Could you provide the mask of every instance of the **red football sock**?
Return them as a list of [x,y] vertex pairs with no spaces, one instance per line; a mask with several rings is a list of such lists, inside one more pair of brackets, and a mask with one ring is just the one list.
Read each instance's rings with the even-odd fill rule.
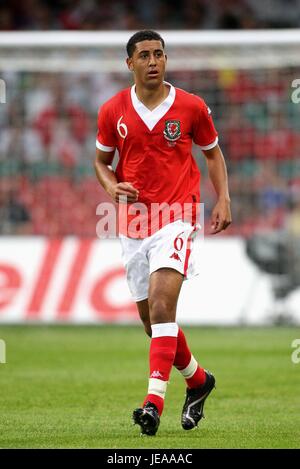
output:
[[203,385],[206,379],[205,370],[199,366],[195,359],[192,355],[189,348],[183,331],[179,328],[177,340],[177,348],[175,357],[174,362],[174,366],[181,372],[184,377],[189,388],[195,388]]
[[152,336],[150,348],[150,374],[148,392],[143,405],[148,401],[156,405],[160,416],[162,414],[164,403],[164,399],[168,381],[173,364],[176,352],[178,327],[176,323],[165,323],[152,325]]

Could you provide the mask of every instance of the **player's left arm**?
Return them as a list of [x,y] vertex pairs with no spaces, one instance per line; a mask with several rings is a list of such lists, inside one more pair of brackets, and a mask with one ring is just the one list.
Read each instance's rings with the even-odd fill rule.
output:
[[231,224],[232,220],[231,213],[227,171],[225,160],[219,145],[218,144],[211,149],[207,150],[202,150],[204,155],[205,155],[208,168],[209,176],[215,189],[218,199],[216,204],[212,212],[211,221],[211,234],[215,234],[224,230]]

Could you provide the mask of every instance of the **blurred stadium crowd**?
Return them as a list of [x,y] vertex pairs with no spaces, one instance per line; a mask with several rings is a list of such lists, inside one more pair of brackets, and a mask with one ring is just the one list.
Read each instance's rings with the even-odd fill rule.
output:
[[[0,74],[9,85],[7,104],[1,105],[0,122],[0,234],[32,234],[54,236],[74,235],[95,236],[96,217],[95,210],[97,203],[109,199],[97,182],[93,170],[97,115],[99,106],[122,88],[131,85],[128,73],[77,73],[11,72]],[[258,230],[287,228],[300,238],[300,106],[291,102],[291,84],[294,78],[300,76],[299,70],[284,68],[265,69],[169,72],[167,79],[175,85],[202,96],[211,108],[228,166],[233,207],[233,225],[224,235],[239,235],[250,237]],[[217,0],[213,2],[206,0],[133,0],[114,1],[108,0],[48,0],[0,1],[0,30],[108,30],[152,28],[159,29],[235,29],[300,27],[300,0]],[[207,222],[214,203],[214,192],[207,178],[205,161],[196,147],[194,152],[202,172],[202,199],[205,203]]]
[[164,29],[218,29],[285,28],[300,26],[300,0],[294,0],[186,0],[114,0],[24,0],[20,2],[16,0],[0,0],[0,30],[51,30],[55,29],[78,30],[120,30],[133,30],[145,28]]
[[[35,234],[55,236],[68,235],[95,236],[96,217],[95,212],[96,204],[108,198],[96,181],[93,170],[98,106],[122,88],[131,85],[128,73],[29,73],[11,72],[5,78],[10,84],[10,95],[6,105],[1,107],[0,126],[0,233],[5,234]],[[248,237],[258,230],[280,228],[288,224],[300,237],[300,106],[292,103],[290,96],[290,84],[295,76],[295,70],[279,69],[233,71],[169,72],[167,79],[175,85],[202,96],[211,108],[229,170],[234,222],[226,235],[240,235]],[[194,153],[202,171],[202,199],[205,203],[207,222],[215,199],[213,188],[206,177],[206,164],[196,146]]]

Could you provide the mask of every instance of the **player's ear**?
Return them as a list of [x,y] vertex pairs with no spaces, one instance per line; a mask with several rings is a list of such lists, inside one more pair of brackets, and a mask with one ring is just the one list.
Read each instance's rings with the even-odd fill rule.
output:
[[126,60],[127,66],[130,71],[134,71],[133,70],[132,58],[128,57]]

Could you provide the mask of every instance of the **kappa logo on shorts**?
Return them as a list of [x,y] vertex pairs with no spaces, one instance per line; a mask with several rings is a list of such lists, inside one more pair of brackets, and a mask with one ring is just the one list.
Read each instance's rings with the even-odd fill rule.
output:
[[170,258],[174,258],[174,259],[179,261],[182,262],[179,256],[175,251],[170,257]]
[[180,138],[181,134],[180,125],[180,121],[178,120],[166,120],[165,123],[165,129],[163,133],[165,138],[170,142],[174,142]]

